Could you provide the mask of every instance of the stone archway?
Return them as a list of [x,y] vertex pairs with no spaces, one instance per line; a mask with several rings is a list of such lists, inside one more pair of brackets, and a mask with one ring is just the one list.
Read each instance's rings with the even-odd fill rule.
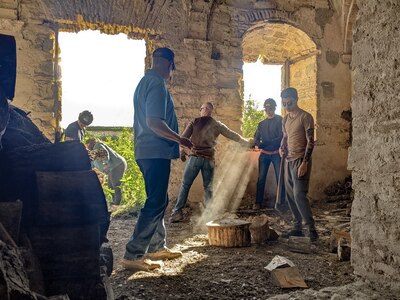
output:
[[[310,37],[303,31],[293,26],[286,23],[277,23],[261,22],[247,30],[243,37],[242,45],[244,62],[256,62],[259,58],[263,64],[277,64],[282,65],[281,89],[291,86],[297,89],[299,94],[299,106],[312,114],[317,123],[317,56],[319,52],[316,45]],[[275,198],[275,179],[271,166],[267,179],[267,190],[264,197],[270,205]],[[258,175],[257,162],[258,154],[254,152],[252,161],[254,164],[254,170],[248,187],[249,191],[255,190]],[[277,102],[281,99],[275,99]]]
[[299,106],[312,114],[317,123],[317,56],[319,52],[316,45],[310,37],[303,31],[293,26],[286,23],[264,23],[255,25],[245,33],[242,44],[243,50],[243,62],[254,62],[260,59],[265,64],[282,64],[282,89],[290,86],[296,88],[299,93]]

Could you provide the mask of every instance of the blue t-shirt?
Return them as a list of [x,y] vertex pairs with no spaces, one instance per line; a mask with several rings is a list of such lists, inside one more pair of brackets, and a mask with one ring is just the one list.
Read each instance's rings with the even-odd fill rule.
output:
[[134,143],[135,159],[174,159],[179,158],[179,146],[176,142],[163,138],[158,135],[147,126],[146,117],[152,117],[159,118],[165,121],[168,126],[178,134],[178,124],[173,101],[171,96],[166,86],[165,80],[156,72],[152,70],[148,70],[137,86],[134,95]]

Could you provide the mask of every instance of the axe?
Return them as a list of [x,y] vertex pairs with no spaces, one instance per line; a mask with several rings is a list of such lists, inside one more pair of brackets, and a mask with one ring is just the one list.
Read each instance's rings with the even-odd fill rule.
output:
[[274,209],[281,213],[285,213],[288,209],[288,207],[285,201],[285,196],[284,194],[282,198],[282,191],[284,183],[284,166],[286,155],[282,156],[284,157],[281,157],[279,172],[277,187],[275,205]]

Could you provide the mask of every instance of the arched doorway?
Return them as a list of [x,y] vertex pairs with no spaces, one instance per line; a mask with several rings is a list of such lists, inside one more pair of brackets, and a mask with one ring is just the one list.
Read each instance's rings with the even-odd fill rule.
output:
[[[277,64],[282,65],[282,70],[281,89],[291,86],[297,89],[299,94],[299,106],[312,114],[317,123],[317,56],[319,52],[316,45],[310,37],[303,31],[291,25],[283,23],[263,23],[252,27],[246,33],[243,38],[243,59],[244,63],[256,62],[259,58],[263,64]],[[280,99],[275,100],[280,101]]]
[[[279,23],[261,22],[248,29],[244,35],[242,44],[243,52],[243,60],[244,64],[260,61],[266,65],[281,65],[281,76],[280,85],[277,89],[281,90],[289,86],[297,89],[299,96],[299,106],[303,109],[312,114],[317,125],[318,122],[317,107],[317,56],[319,52],[315,43],[305,32],[293,26],[286,23]],[[276,186],[272,165],[269,170],[264,197],[264,202],[267,206],[271,206],[275,198]],[[252,154],[252,162],[254,171],[249,182],[248,192],[255,191],[257,182],[258,172],[258,158],[259,152]],[[258,88],[270,90],[269,84],[272,84],[266,80]],[[275,97],[276,102],[279,104],[281,98]],[[244,89],[246,89],[246,81],[244,81]],[[273,96],[267,94],[266,98]],[[279,115],[285,111],[277,112]]]

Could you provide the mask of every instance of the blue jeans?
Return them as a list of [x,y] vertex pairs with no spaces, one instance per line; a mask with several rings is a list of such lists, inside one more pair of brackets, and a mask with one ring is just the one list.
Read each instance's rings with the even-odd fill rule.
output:
[[[273,164],[276,181],[278,185],[279,174],[279,170],[280,166],[281,158],[279,154],[273,154],[271,155],[263,153],[260,153],[259,160],[259,175],[257,183],[256,202],[257,204],[262,205],[264,200],[264,195],[266,180],[268,172],[269,167],[271,163]],[[284,199],[285,191],[284,184],[282,187],[281,199]]]
[[293,161],[285,161],[285,176],[286,196],[286,200],[292,213],[294,221],[293,225],[293,229],[298,230],[302,230],[302,221],[305,220],[305,225],[309,226],[310,230],[315,230],[315,224],[307,195],[309,186],[309,182],[312,164],[310,159],[307,170],[305,175],[299,178],[297,174],[298,169],[304,159],[300,158]]
[[134,260],[140,258],[147,253],[155,252],[164,248],[166,243],[166,233],[164,221],[164,216],[168,203],[168,197],[167,192],[170,173],[170,167],[171,161],[167,159],[138,159],[137,163],[142,173],[144,178],[146,194],[147,198],[144,206],[141,210],[133,233],[126,246],[126,250],[124,256],[125,259]]
[[208,159],[203,157],[189,156],[189,158],[185,168],[181,185],[179,192],[178,198],[173,213],[180,211],[185,207],[190,189],[195,179],[201,170],[202,178],[203,178],[204,196],[205,205],[208,206],[212,200],[213,192],[214,165],[214,161]]

